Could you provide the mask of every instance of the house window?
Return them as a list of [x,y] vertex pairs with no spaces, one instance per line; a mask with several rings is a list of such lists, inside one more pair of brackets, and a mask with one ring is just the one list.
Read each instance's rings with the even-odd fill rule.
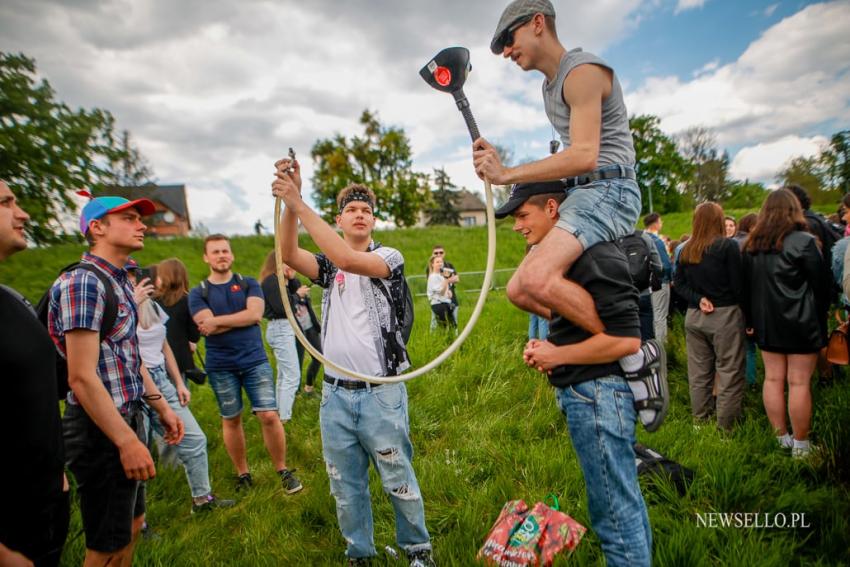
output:
[[473,216],[465,216],[467,217],[462,217],[461,222],[462,220],[462,225],[468,227],[475,226],[476,224],[476,218]]

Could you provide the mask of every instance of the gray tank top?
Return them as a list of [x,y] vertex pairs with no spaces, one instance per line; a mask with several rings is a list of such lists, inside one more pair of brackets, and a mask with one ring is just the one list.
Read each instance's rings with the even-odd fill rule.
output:
[[600,58],[577,48],[565,53],[561,59],[555,80],[549,83],[545,78],[542,87],[542,91],[546,113],[551,123],[560,136],[565,148],[570,146],[569,126],[570,122],[570,108],[563,99],[563,84],[568,74],[576,67],[583,64],[595,64],[610,70],[612,74],[612,89],[610,94],[602,103],[600,147],[598,162],[598,167],[617,164],[621,165],[634,166],[635,158],[634,146],[629,126],[627,113],[620,84],[612,68]]

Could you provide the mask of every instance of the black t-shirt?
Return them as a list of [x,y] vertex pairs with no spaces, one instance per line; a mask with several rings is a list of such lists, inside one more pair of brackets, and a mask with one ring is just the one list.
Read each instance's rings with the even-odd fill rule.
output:
[[[638,312],[638,293],[631,280],[627,258],[619,244],[611,242],[602,242],[585,251],[567,274],[567,278],[584,288],[593,298],[597,312],[605,328],[605,334],[617,337],[641,337]],[[623,375],[618,361],[610,363],[591,365],[563,365],[555,368],[548,379],[553,386],[562,387],[611,375]],[[590,338],[591,334],[561,316],[557,316],[551,321],[548,340],[558,346],[579,343]]]
[[[262,281],[261,286],[265,299],[264,318],[271,320],[287,318],[281,298],[277,274],[271,274]],[[301,285],[297,277],[287,281],[287,288],[290,295],[295,294]],[[292,303],[290,298],[290,305]]]
[[64,450],[56,380],[56,348],[46,329],[37,319],[33,311],[5,290],[0,289],[0,361],[2,388],[0,399],[0,442],[4,457],[0,472],[0,542],[4,541],[5,534],[23,518],[31,516],[23,512],[33,507],[43,507],[61,493],[63,481]]
[[189,342],[197,343],[200,339],[200,332],[189,311],[188,302],[188,296],[184,296],[171,306],[160,305],[170,318],[166,321],[167,341],[173,352],[181,374],[189,369],[195,369],[193,356],[189,346]]

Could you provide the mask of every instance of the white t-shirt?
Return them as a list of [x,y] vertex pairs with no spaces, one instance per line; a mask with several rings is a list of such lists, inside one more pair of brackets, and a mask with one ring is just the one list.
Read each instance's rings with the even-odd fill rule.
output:
[[170,317],[154,303],[154,306],[161,318],[159,322],[154,324],[146,330],[139,326],[137,328],[137,334],[139,341],[140,354],[144,365],[148,368],[153,368],[165,365],[165,357],[163,351],[163,345],[166,338],[166,328],[165,324]]
[[[372,328],[363,295],[364,291],[371,292],[370,288],[362,289],[362,285],[369,286],[369,278],[339,270],[330,289],[329,303],[323,347],[324,355],[327,359],[344,368],[350,369],[367,375],[378,376],[383,374],[382,364],[375,346]],[[350,378],[344,376],[333,376],[345,380]],[[325,370],[331,376],[332,371]]]
[[[445,279],[441,274],[435,274],[433,273],[429,275],[427,283],[427,294],[431,305],[442,303],[451,303],[451,298],[447,295],[443,295],[442,291]],[[448,291],[448,285],[445,290]]]

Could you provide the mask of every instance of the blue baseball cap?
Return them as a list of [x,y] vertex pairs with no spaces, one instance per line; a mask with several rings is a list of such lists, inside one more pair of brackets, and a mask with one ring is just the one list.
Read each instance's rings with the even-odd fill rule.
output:
[[116,196],[104,196],[102,197],[93,198],[84,206],[80,218],[80,229],[83,235],[87,234],[91,221],[100,219],[106,215],[111,213],[115,213],[130,208],[136,208],[143,217],[154,213],[156,209],[154,203],[147,199],[139,199],[131,201],[125,198]]

